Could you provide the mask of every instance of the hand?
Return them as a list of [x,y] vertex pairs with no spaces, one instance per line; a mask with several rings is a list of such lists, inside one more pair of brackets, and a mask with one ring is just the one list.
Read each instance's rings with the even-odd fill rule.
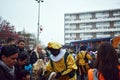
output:
[[55,78],[59,78],[61,76],[61,72],[57,72]]

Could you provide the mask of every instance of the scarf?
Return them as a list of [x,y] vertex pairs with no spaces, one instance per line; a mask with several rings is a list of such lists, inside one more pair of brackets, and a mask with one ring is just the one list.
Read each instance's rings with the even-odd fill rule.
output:
[[1,59],[0,61],[0,66],[2,66],[7,72],[13,76],[14,76],[14,71],[15,69],[13,65],[13,68],[9,68]]

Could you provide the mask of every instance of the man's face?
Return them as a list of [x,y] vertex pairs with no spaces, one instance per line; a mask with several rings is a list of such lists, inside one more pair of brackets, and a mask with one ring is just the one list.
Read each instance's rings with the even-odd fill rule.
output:
[[38,53],[42,53],[42,48],[41,47],[37,47],[37,51]]
[[25,47],[25,43],[23,42],[19,42],[21,43],[18,43],[19,48],[22,49]]
[[18,53],[17,53],[13,55],[12,55],[8,57],[7,57],[3,55],[2,58],[2,59],[5,63],[5,64],[11,68],[12,68],[17,61]]
[[61,49],[49,49],[51,53],[52,54],[54,55],[52,56],[57,56],[59,54],[60,50]]

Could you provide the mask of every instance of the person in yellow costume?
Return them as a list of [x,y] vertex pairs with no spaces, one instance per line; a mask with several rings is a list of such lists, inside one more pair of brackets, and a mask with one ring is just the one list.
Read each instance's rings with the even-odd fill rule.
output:
[[78,54],[76,56],[76,63],[78,67],[78,77],[79,75],[81,79],[79,80],[87,80],[85,78],[87,77],[87,73],[90,68],[88,61],[91,60],[92,60],[92,58],[90,54],[89,55],[86,49],[86,46],[81,46],[80,48],[80,52],[78,52]]
[[[73,56],[72,55],[67,53],[66,51],[67,50],[62,49],[62,45],[60,43],[53,41],[52,41],[48,43],[47,48],[51,53],[50,58],[50,59],[46,65],[46,71],[50,73],[53,73],[53,71],[55,75],[51,78],[54,78],[56,80],[76,80],[77,77],[76,76],[77,65],[76,64]],[[68,54],[67,59],[66,57],[66,61],[65,62],[65,58],[64,58],[66,54]]]

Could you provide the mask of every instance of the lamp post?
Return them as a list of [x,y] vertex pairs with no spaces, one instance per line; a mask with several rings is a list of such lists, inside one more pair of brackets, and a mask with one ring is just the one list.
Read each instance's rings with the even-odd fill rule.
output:
[[37,27],[38,25],[37,36],[37,45],[39,43],[39,39],[40,27],[39,29],[40,25],[40,2],[45,2],[42,0],[36,0],[38,3],[38,22]]

